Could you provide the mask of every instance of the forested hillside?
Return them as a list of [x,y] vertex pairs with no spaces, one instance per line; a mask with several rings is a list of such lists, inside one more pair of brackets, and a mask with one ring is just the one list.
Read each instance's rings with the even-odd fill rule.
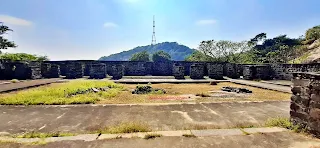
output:
[[127,51],[125,51],[107,56],[102,57],[98,60],[107,61],[127,61],[131,58],[133,54],[138,53],[143,51],[147,51],[150,54],[152,54],[158,51],[162,51],[161,50],[169,54],[170,55],[172,60],[181,61],[183,60],[194,52],[195,50],[183,45],[181,45],[175,42],[164,42],[154,45],[140,46]]

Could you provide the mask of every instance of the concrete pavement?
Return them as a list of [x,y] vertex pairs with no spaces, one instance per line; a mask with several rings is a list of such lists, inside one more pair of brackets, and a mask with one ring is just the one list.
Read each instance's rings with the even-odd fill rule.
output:
[[12,134],[31,131],[48,132],[60,131],[61,132],[83,133],[100,129],[107,126],[117,125],[122,122],[134,121],[143,122],[149,125],[152,130],[159,130],[163,131],[170,130],[179,130],[195,128],[230,128],[242,125],[263,125],[268,118],[281,117],[289,117],[289,101],[270,101],[268,102],[236,102],[214,103],[185,104],[155,105],[78,105],[46,106],[0,106],[0,132],[4,132]]
[[310,138],[303,135],[290,132],[274,132],[272,133],[259,133],[247,135],[232,135],[220,136],[198,137],[162,137],[148,140],[139,138],[132,138],[128,139],[126,138],[114,139],[102,140],[86,141],[82,140],[70,141],[65,141],[46,143],[42,143],[30,145],[15,143],[0,142],[0,147],[3,148],[58,148],[56,147],[62,148],[152,148],[172,148],[170,147],[179,148],[197,148],[201,147],[205,148],[209,147],[222,148],[284,148],[316,148],[320,147],[320,143],[319,139]]
[[28,88],[35,87],[48,84],[56,82],[62,79],[63,78],[52,78],[50,79],[43,79],[33,80],[29,80],[22,82],[14,83],[4,84],[0,84],[0,93],[2,93],[24,89]]

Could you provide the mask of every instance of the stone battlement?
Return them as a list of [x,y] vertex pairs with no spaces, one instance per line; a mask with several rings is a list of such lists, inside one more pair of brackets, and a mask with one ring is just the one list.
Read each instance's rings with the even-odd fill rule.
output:
[[293,94],[291,98],[290,112],[291,120],[292,123],[306,129],[310,133],[316,135],[314,136],[320,137],[320,74],[318,73],[293,73],[293,77],[292,81],[293,83],[292,92]]
[[[230,63],[208,62],[193,62],[179,61],[157,62],[122,61],[101,61],[85,60],[63,61],[46,61],[41,63],[43,66],[39,68],[31,65],[27,66],[23,65],[24,61],[8,61],[0,60],[0,79],[9,79],[20,78],[31,79],[30,75],[23,75],[22,71],[28,68],[33,74],[33,79],[43,77],[48,78],[53,77],[57,77],[57,75],[67,76],[67,78],[79,78],[83,76],[100,77],[102,78],[104,74],[111,76],[117,74],[119,78],[123,77],[119,75],[130,76],[143,76],[147,75],[162,76],[175,76],[180,79],[184,76],[190,76],[197,79],[202,78],[201,75],[216,79],[222,79],[223,76],[227,76],[231,78],[240,78],[240,75],[249,80],[254,79],[274,79],[291,80],[293,72],[320,72],[320,63],[312,64],[238,64]],[[97,64],[105,65],[101,72],[97,70]],[[114,71],[120,68],[113,67],[116,65],[122,65],[121,72]],[[99,74],[99,76],[93,76],[96,70]],[[39,69],[44,74],[39,76]],[[19,71],[14,70],[17,66]],[[34,62],[26,62],[29,63],[36,63]],[[95,70],[91,69],[95,67]]]

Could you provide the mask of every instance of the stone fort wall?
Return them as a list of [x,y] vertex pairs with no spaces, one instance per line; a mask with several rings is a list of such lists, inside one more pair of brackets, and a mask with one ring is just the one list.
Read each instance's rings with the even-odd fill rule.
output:
[[[205,62],[190,62],[180,61],[158,62],[147,62],[125,61],[104,61],[84,60],[62,61],[46,61],[42,63],[38,62],[12,61],[8,61],[0,60],[0,79],[12,79],[17,78],[34,79],[44,77],[57,77],[57,75],[67,76],[71,78],[76,78],[84,76],[98,77],[92,75],[92,66],[101,63],[105,66],[105,70],[99,71],[100,75],[106,74],[111,76],[116,73],[115,71],[114,65],[122,65],[123,67],[120,73],[126,76],[143,76],[147,75],[162,76],[173,76],[174,74],[178,77],[182,76],[181,70],[183,70],[184,76],[191,76],[201,75],[194,78],[201,78],[204,76],[208,76],[217,79],[222,79],[222,76],[227,76],[233,78],[240,78],[241,75],[245,79],[279,79],[288,80],[292,79],[292,72],[320,72],[320,63],[312,64],[239,64],[227,63]],[[28,75],[23,75],[24,71],[29,71]],[[175,68],[179,68],[180,73],[179,74]],[[39,75],[39,71],[42,71],[43,75]],[[38,65],[31,63],[38,63]]]
[[305,129],[310,133],[314,135],[319,138],[320,138],[320,74],[312,73],[293,73],[293,77],[292,82],[293,82],[291,102],[290,109],[290,118],[291,122],[295,125],[298,125],[298,127]]

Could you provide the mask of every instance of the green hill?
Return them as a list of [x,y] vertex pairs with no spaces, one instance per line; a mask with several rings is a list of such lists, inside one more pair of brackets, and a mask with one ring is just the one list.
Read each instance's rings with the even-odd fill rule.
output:
[[151,45],[144,46],[140,46],[127,51],[124,51],[119,53],[113,54],[109,56],[104,56],[99,59],[99,60],[104,61],[128,61],[131,57],[134,54],[145,50],[150,54],[152,54],[158,51],[162,50],[170,54],[172,60],[179,61],[183,61],[185,58],[186,57],[193,53],[195,50],[183,45],[181,45],[175,42],[162,42],[164,43],[159,43],[155,45],[151,46]]

